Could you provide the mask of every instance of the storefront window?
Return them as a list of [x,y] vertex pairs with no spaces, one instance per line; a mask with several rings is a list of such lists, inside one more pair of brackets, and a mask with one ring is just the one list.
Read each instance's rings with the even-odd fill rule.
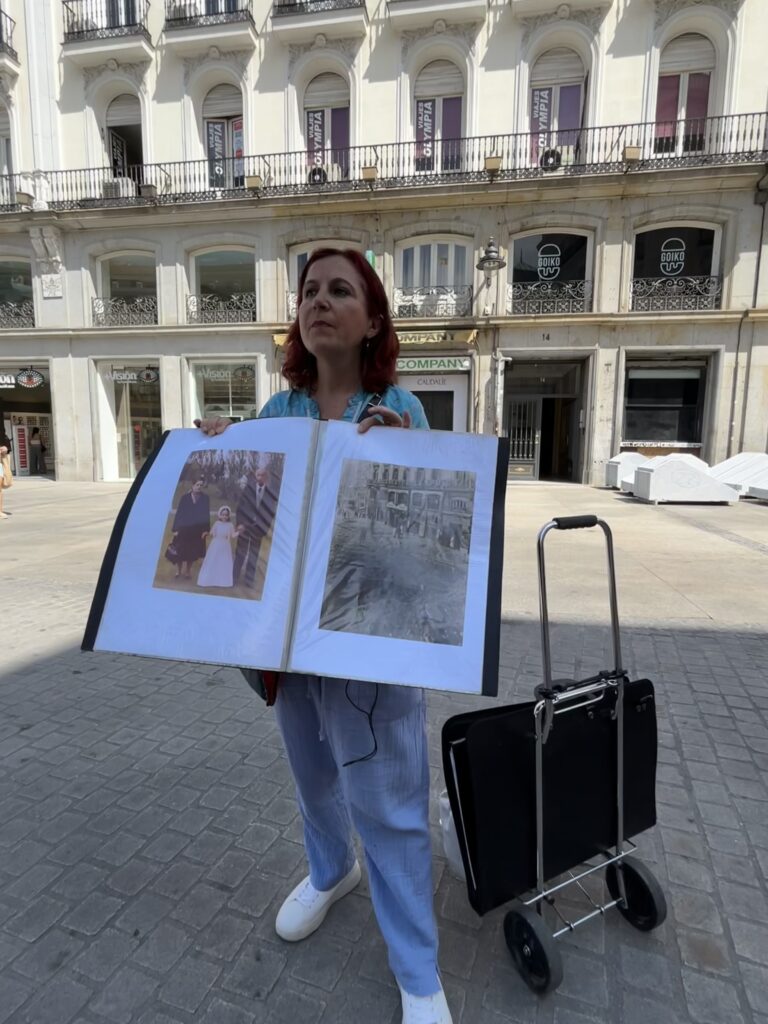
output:
[[251,322],[257,318],[254,255],[252,251],[240,251],[225,250],[201,254],[195,257],[195,294],[188,296],[188,321],[194,323],[221,322]]
[[160,375],[157,365],[102,364],[99,368],[106,403],[102,407],[101,437],[103,470],[106,479],[118,478],[127,479],[134,477],[159,442],[162,432],[160,386]]
[[630,368],[627,372],[625,395],[624,440],[630,442],[700,444],[705,372],[704,368]]
[[257,399],[256,372],[252,363],[215,363],[196,363],[193,367],[194,389],[194,412],[196,417],[210,417],[223,416],[239,420],[257,418],[259,410]]

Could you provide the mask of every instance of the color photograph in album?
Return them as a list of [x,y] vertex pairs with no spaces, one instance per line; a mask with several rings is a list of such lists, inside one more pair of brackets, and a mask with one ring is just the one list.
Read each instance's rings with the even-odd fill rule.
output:
[[156,588],[248,600],[260,600],[263,594],[282,479],[284,462],[284,453],[222,449],[193,451],[184,463],[168,512],[153,583]]
[[338,488],[330,553],[319,623],[321,629],[400,639],[461,646],[463,639],[476,474],[468,471],[427,468],[345,459]]

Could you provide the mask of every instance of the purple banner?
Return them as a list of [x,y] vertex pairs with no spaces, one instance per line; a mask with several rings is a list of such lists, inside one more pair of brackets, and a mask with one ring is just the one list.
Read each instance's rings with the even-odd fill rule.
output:
[[322,166],[325,161],[325,110],[306,110],[306,135],[308,155],[308,164],[315,166]]
[[433,165],[435,128],[436,100],[432,99],[416,100],[416,143],[415,152],[417,169],[423,170],[432,169]]

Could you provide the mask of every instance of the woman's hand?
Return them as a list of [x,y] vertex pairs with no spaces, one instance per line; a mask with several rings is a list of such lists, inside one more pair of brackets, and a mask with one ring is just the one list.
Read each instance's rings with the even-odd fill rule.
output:
[[232,423],[231,419],[222,417],[216,417],[205,419],[195,419],[193,422],[195,426],[199,428],[208,436],[212,437],[222,434]]
[[369,406],[367,411],[371,414],[361,421],[358,425],[358,433],[366,433],[372,426],[388,426],[404,428],[409,428],[411,424],[411,417],[409,412],[405,411],[402,417],[396,412],[382,405]]

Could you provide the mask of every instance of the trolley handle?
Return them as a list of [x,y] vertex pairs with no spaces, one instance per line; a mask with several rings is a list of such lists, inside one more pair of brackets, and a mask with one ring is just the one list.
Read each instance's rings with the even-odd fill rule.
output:
[[608,584],[612,631],[614,658],[614,668],[610,675],[623,675],[616,583],[612,533],[607,523],[595,515],[580,515],[554,518],[542,527],[538,536],[537,544],[541,630],[544,679],[544,690],[551,690],[553,686],[550,638],[544,551],[544,541],[548,533],[554,530],[586,529],[599,526],[604,534],[606,546]]
[[552,521],[556,524],[556,528],[560,530],[568,530],[575,529],[592,528],[598,525],[599,521],[597,515],[579,515],[581,516],[554,517]]

